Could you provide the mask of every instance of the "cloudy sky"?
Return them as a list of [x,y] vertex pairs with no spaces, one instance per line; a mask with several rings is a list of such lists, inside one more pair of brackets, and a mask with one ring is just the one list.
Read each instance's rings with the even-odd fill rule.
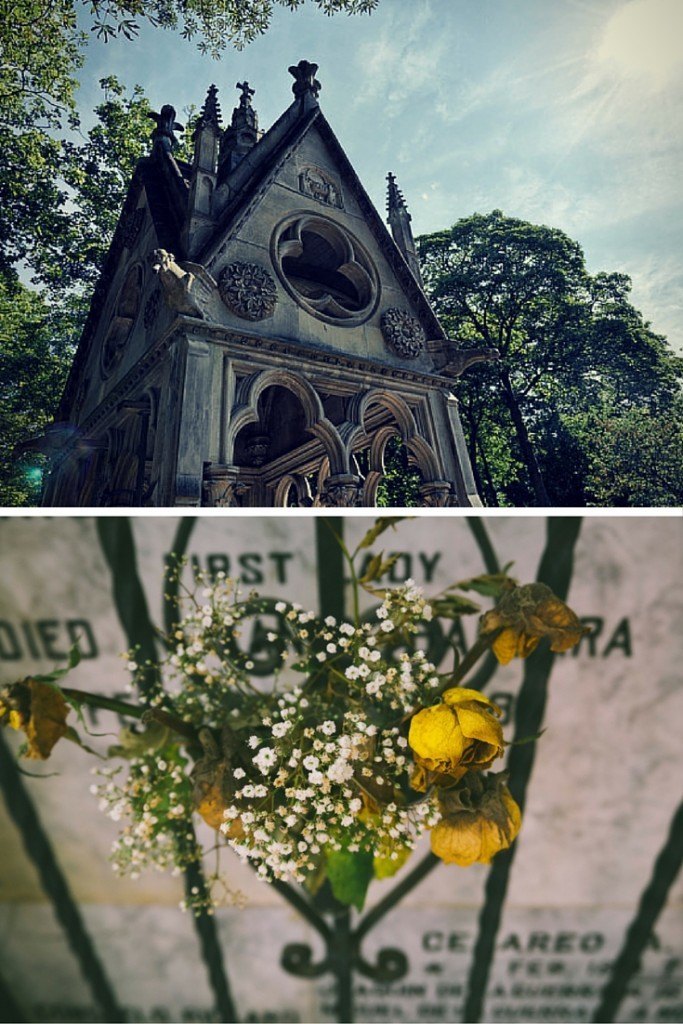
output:
[[410,206],[415,234],[441,229],[470,214],[499,208],[509,215],[560,228],[583,245],[590,270],[623,271],[633,278],[633,300],[653,326],[683,351],[683,0],[382,0],[371,17],[323,16],[309,3],[296,15],[279,9],[268,34],[239,52],[228,51],[219,62],[200,55],[194,45],[169,32],[145,28],[136,42],[92,43],[81,79],[80,105],[84,113],[99,100],[97,79],[114,72],[126,85],[141,84],[154,104],[173,103],[179,111],[191,102],[200,106],[209,83],[218,84],[225,116],[237,100],[236,81],[249,79],[262,127],[266,129],[291,101],[289,64],[304,58],[318,62],[322,107],[377,207],[384,209],[386,171],[393,170]]

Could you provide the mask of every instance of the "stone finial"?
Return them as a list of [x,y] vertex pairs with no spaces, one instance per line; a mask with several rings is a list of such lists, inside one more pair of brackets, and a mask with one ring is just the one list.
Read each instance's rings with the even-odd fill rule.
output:
[[387,175],[387,211],[390,215],[393,211],[400,210],[405,210],[407,213],[407,208],[404,197],[400,189],[397,185],[395,176],[391,171]]
[[241,108],[251,107],[251,97],[255,95],[255,90],[249,87],[249,84],[246,80],[241,83],[236,83],[236,88],[241,90],[240,103]]
[[239,131],[247,127],[254,131],[258,131],[258,121],[257,114],[252,105],[251,99],[255,94],[255,90],[250,88],[248,82],[245,81],[241,83],[236,83],[236,88],[241,91],[239,106],[233,110],[230,128]]
[[198,128],[212,127],[220,131],[222,118],[218,96],[218,89],[213,83],[208,90],[206,98],[199,117]]
[[175,109],[172,105],[166,104],[161,109],[159,113],[151,111],[146,115],[151,119],[155,121],[156,127],[152,134],[153,149],[158,147],[169,152],[177,145],[177,141],[174,131],[184,131],[183,125],[175,121],[176,113]]
[[292,90],[296,98],[302,97],[309,93],[317,100],[318,95],[321,88],[321,84],[315,77],[318,70],[318,65],[301,59],[298,64],[289,67],[289,72],[295,79]]
[[233,109],[230,125],[226,129],[221,139],[220,157],[221,173],[223,177],[232,171],[254,146],[259,138],[257,114],[251,103],[251,97],[255,95],[255,90],[250,88],[248,82],[236,83],[236,88],[240,90],[240,96],[239,105]]

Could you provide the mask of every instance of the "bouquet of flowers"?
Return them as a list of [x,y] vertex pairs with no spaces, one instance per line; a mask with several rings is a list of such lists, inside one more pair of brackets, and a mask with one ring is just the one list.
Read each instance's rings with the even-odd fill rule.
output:
[[[460,581],[431,598],[410,580],[391,588],[380,584],[396,560],[381,553],[356,566],[391,521],[380,519],[352,553],[342,547],[351,578],[354,612],[348,618],[322,617],[294,602],[240,594],[237,583],[220,572],[214,577],[198,574],[191,589],[183,589],[184,563],[175,566],[169,579],[179,591],[178,614],[159,665],[141,662],[135,650],[125,655],[137,703],[111,699],[64,686],[65,669],[17,682],[0,690],[0,722],[26,733],[25,756],[44,759],[63,736],[82,743],[66,716],[88,704],[110,708],[141,723],[124,729],[92,788],[104,810],[122,826],[112,852],[115,870],[136,877],[148,865],[177,872],[203,853],[191,821],[195,813],[214,831],[214,846],[228,846],[266,881],[296,882],[314,893],[327,879],[338,901],[361,908],[370,879],[390,877],[405,863],[422,832],[430,830],[432,851],[445,862],[464,866],[487,861],[514,841],[521,825],[521,813],[506,785],[506,773],[490,771],[506,751],[499,709],[482,691],[466,686],[466,677],[489,651],[501,664],[530,655],[544,637],[557,653],[571,648],[586,631],[573,611],[541,583],[520,586],[505,572]],[[451,619],[483,610],[465,594],[472,591],[494,599],[494,607],[480,615],[476,642],[446,672],[437,670],[415,641],[432,617]],[[239,644],[246,622],[268,614],[278,623],[265,637],[280,660],[266,689],[254,672],[255,665]],[[376,600],[375,607],[360,615],[359,593],[364,590]],[[194,909],[207,909],[206,896],[198,891]],[[74,649],[69,668],[79,660]]]

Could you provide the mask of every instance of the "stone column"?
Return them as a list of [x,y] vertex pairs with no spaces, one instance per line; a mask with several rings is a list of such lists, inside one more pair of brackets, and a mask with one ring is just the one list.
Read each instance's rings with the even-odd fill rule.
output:
[[205,466],[202,487],[202,505],[210,507],[241,507],[244,498],[248,492],[249,486],[243,481],[239,480],[239,467],[215,464],[209,464]]
[[422,500],[421,503],[424,507],[447,507],[452,491],[452,485],[447,481],[439,480],[425,483],[420,486],[419,491]]
[[353,474],[336,474],[327,477],[323,485],[322,492],[319,498],[319,504],[323,507],[341,507],[348,508],[357,506],[359,501],[361,489],[361,478]]

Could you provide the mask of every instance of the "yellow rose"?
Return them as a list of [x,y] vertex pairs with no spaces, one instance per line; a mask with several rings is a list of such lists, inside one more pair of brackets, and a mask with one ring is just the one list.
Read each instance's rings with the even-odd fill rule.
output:
[[503,751],[503,737],[501,725],[493,716],[501,714],[501,710],[478,690],[456,687],[443,692],[443,703],[421,710],[411,720],[408,741],[413,752],[416,768],[411,784],[417,790],[424,791],[430,783],[450,783],[461,778],[468,770],[487,768]]
[[6,718],[9,726],[14,729],[24,731],[28,740],[25,756],[35,759],[47,759],[56,743],[67,731],[66,719],[70,709],[62,694],[54,687],[34,679],[29,678],[5,687],[0,695],[0,721]]
[[559,653],[568,650],[580,641],[582,636],[590,631],[588,627],[582,626],[576,614],[543,583],[535,583],[515,588],[504,593],[496,608],[486,613],[480,620],[480,632],[482,636],[500,629],[501,631],[492,644],[493,651],[500,664],[507,664],[515,657],[526,658],[536,648],[542,637],[547,636],[550,641],[550,650]]
[[477,806],[448,813],[431,831],[431,846],[433,853],[445,862],[468,866],[476,862],[488,863],[495,854],[509,847],[518,834],[521,824],[521,811],[506,786],[492,775],[486,789]]

